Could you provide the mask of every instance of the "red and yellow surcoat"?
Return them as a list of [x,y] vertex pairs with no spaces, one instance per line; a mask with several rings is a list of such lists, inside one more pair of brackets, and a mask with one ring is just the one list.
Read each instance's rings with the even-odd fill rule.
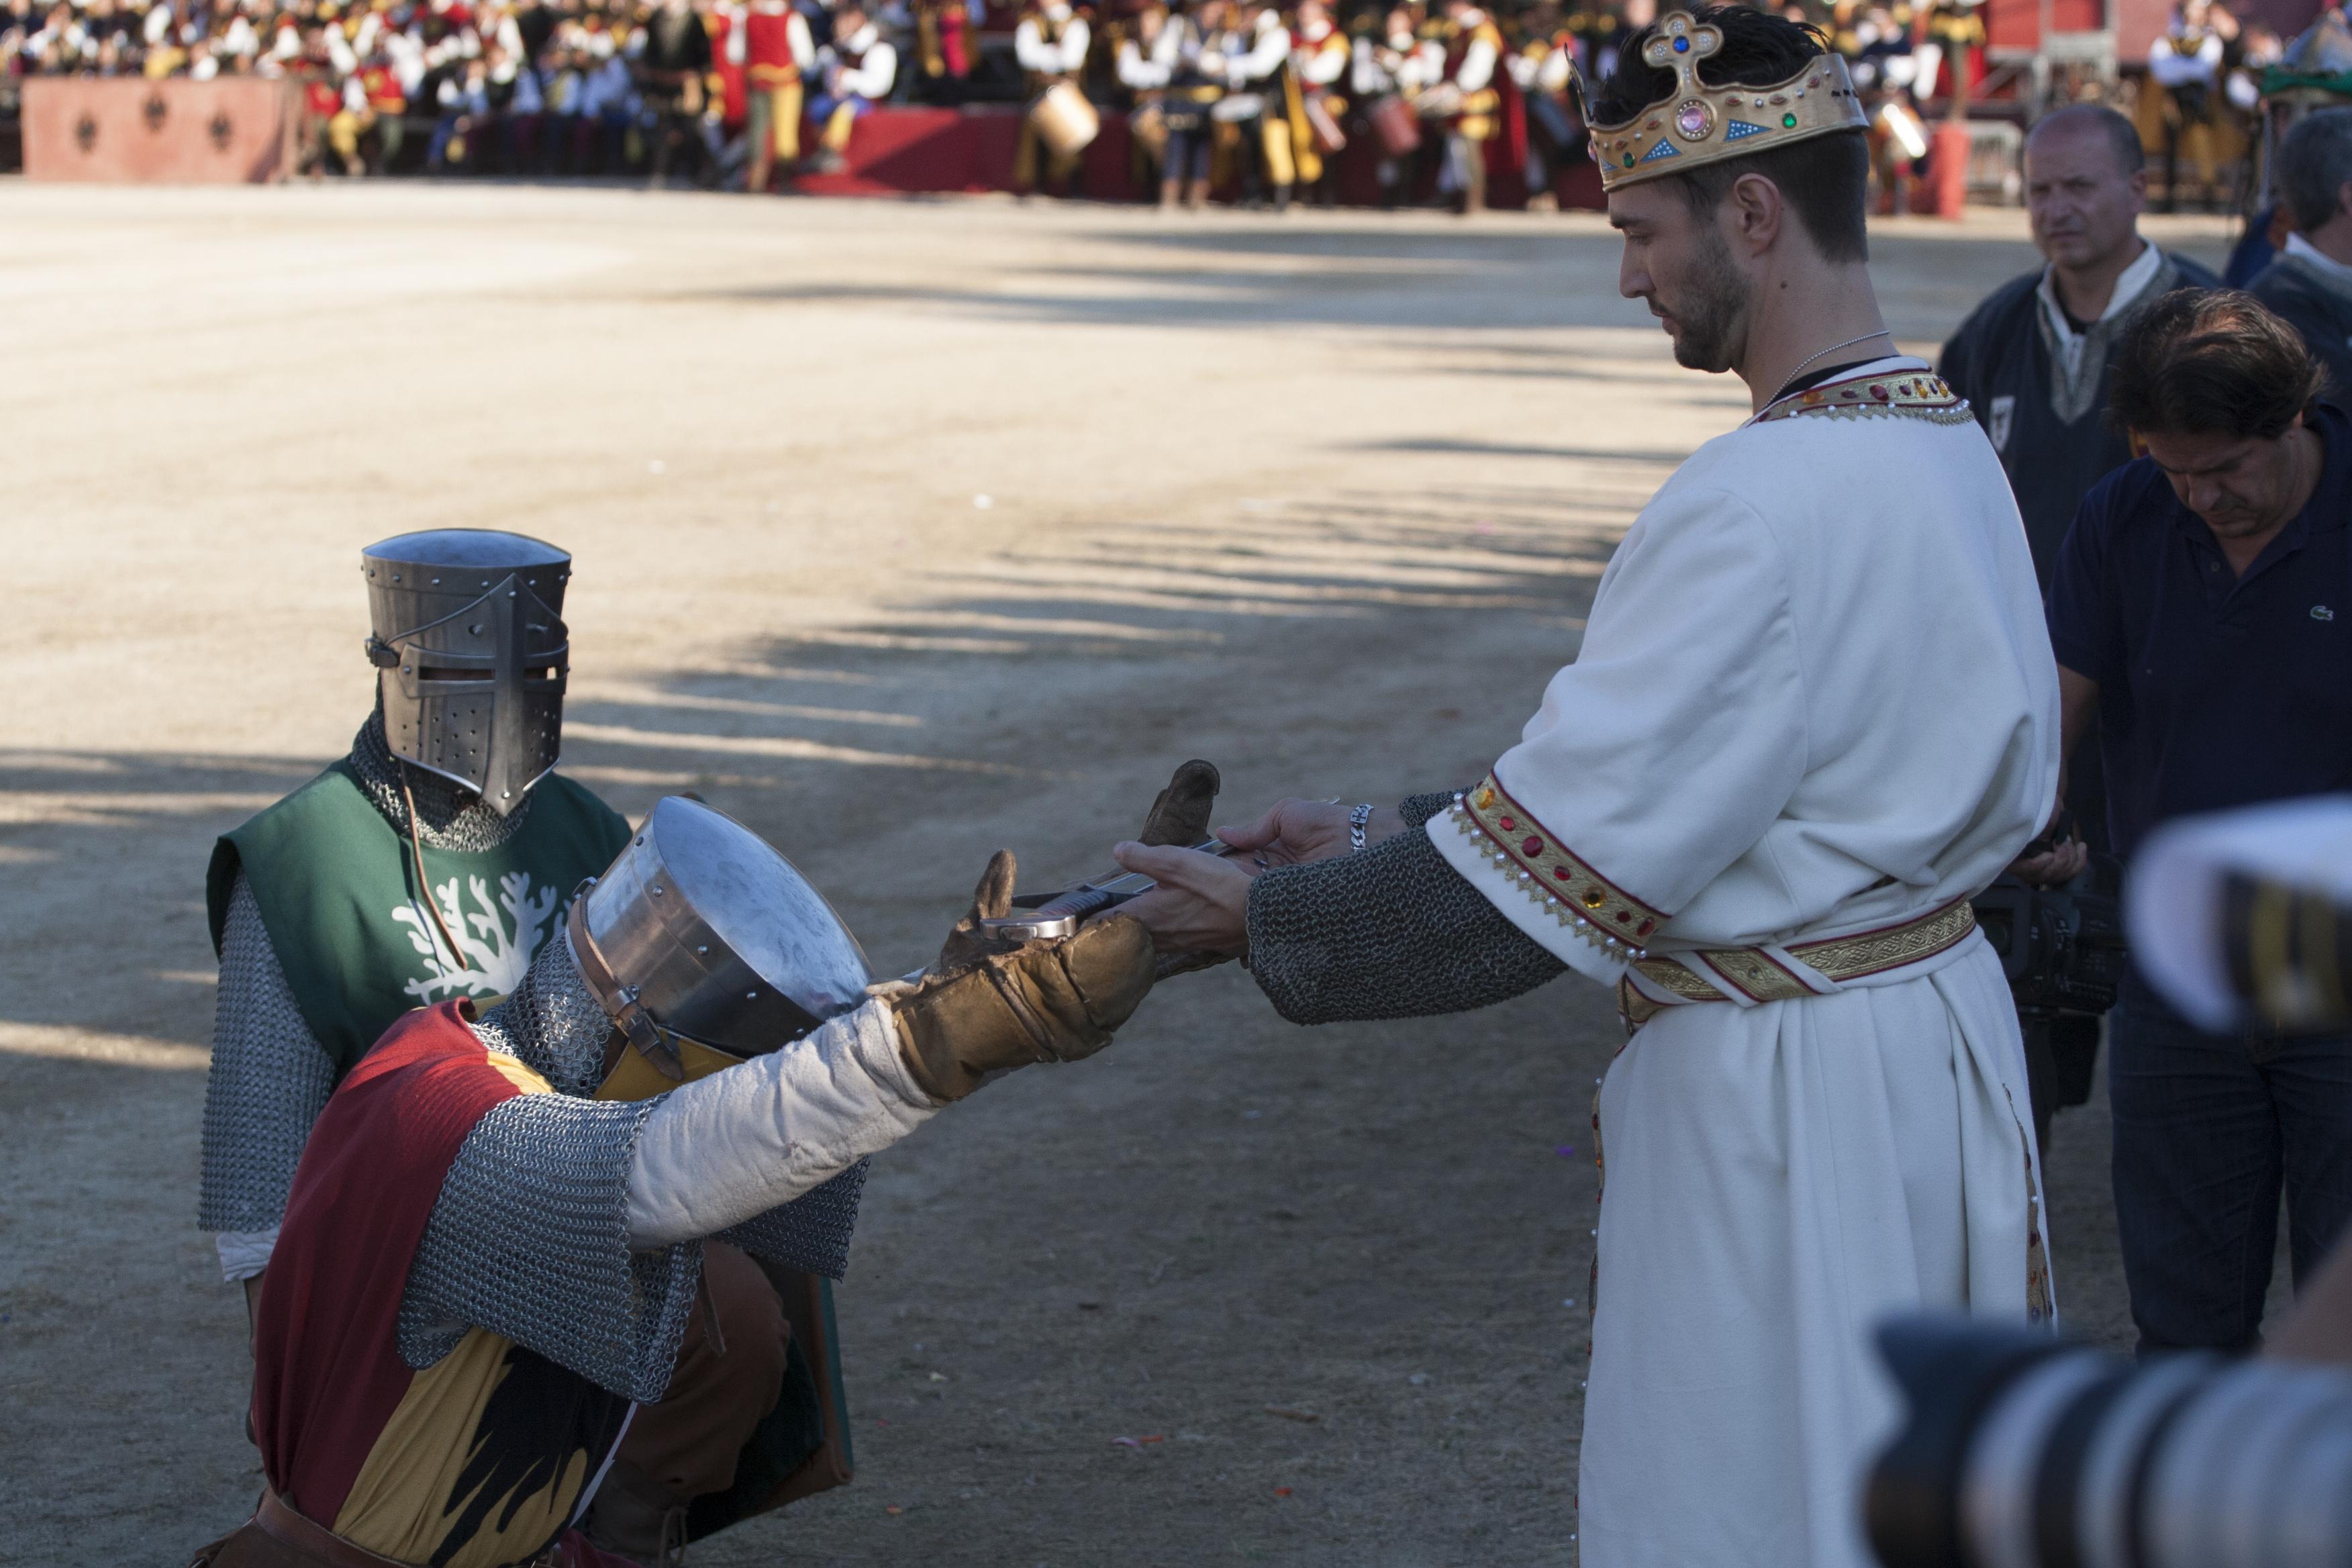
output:
[[[510,1341],[477,1328],[430,1369],[412,1370],[397,1352],[397,1321],[411,1265],[447,1174],[467,1136],[490,1109],[520,1094],[551,1092],[547,1081],[514,1059],[490,1053],[466,1025],[469,1003],[454,1002],[404,1016],[347,1077],[319,1118],[299,1164],[257,1310],[253,1425],[269,1486],[288,1505],[351,1542],[398,1561],[464,1568],[493,1568],[527,1560],[560,1540],[625,1426],[629,1402]],[[616,1563],[574,1538],[567,1562]]]

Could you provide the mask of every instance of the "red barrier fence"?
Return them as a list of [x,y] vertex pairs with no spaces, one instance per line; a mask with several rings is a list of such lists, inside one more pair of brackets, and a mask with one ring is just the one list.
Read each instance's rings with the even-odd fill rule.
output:
[[29,179],[122,183],[257,183],[285,179],[294,170],[299,92],[294,82],[242,77],[194,80],[39,77],[22,83],[24,171]]
[[[994,105],[951,109],[885,106],[857,120],[840,173],[800,176],[794,188],[812,195],[871,195],[996,192],[1010,190],[1022,111],[1017,107]],[[1097,200],[1141,199],[1153,195],[1134,166],[1127,116],[1105,111],[1098,138],[1086,150],[1077,193]],[[1373,170],[1376,157],[1360,137],[1335,160],[1339,198],[1350,205],[1376,205],[1381,196]],[[1554,174],[1553,188],[1561,205],[1597,208],[1602,205],[1597,170],[1580,157]],[[1528,195],[1517,171],[1499,166],[1500,142],[1490,143],[1489,201],[1497,207],[1521,207]],[[803,135],[803,145],[814,144],[814,125]]]

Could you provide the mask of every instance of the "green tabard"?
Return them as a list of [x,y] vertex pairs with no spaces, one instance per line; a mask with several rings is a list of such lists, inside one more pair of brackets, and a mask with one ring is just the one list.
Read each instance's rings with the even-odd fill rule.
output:
[[337,761],[312,781],[216,841],[206,882],[211,931],[217,954],[236,875],[242,868],[252,887],[270,942],[313,1035],[334,1060],[339,1080],[401,1013],[462,995],[484,999],[517,987],[540,943],[557,931],[572,892],[583,879],[602,873],[628,840],[628,823],[585,788],[552,773],[538,782],[524,823],[506,843],[487,851],[422,850],[432,897],[465,952],[449,955],[417,889],[410,844],[371,803],[347,761]]

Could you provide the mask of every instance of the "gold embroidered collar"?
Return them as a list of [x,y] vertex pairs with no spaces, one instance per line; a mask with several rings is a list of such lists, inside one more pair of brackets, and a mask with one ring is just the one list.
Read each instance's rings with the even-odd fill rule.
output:
[[1958,425],[1972,421],[1969,405],[1941,378],[1924,369],[1868,375],[1834,381],[1780,398],[1752,416],[1750,426],[1808,415],[1837,416],[1891,416],[1927,419],[1938,424]]

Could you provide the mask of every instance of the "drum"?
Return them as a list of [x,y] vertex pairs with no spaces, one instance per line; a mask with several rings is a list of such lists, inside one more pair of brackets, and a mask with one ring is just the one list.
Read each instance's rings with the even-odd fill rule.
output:
[[1310,93],[1303,98],[1304,114],[1316,151],[1328,157],[1342,152],[1347,144],[1347,138],[1337,119],[1331,114],[1322,95]]
[[1075,85],[1065,80],[1047,89],[1030,106],[1028,113],[1041,139],[1057,157],[1068,158],[1080,153],[1096,139],[1100,130],[1097,111]]
[[1383,153],[1391,158],[1409,156],[1419,148],[1421,142],[1419,119],[1412,106],[1400,95],[1391,94],[1377,99],[1369,105],[1366,114]]

